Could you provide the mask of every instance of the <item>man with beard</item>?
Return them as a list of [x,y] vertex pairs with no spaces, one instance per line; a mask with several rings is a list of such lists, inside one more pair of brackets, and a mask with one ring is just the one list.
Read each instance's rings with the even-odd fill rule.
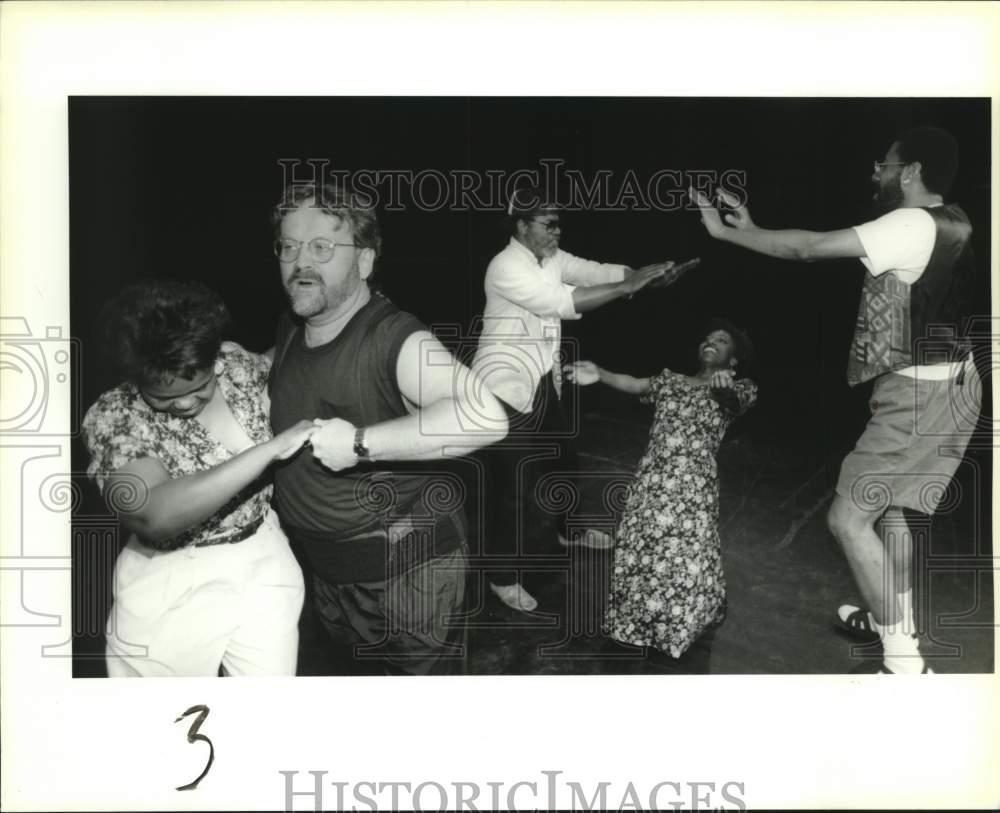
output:
[[[637,292],[651,284],[668,285],[680,276],[672,261],[654,264],[635,270],[619,264],[604,264],[579,258],[559,249],[561,225],[558,205],[548,202],[542,189],[524,187],[514,193],[508,211],[511,237],[507,246],[489,262],[485,279],[486,302],[482,330],[473,367],[501,402],[509,419],[510,431],[507,440],[483,453],[488,480],[483,546],[489,556],[517,560],[527,566],[523,553],[542,554],[557,541],[564,547],[578,545],[598,550],[611,549],[614,540],[607,533],[593,529],[571,533],[564,516],[555,517],[539,508],[536,491],[544,469],[571,477],[578,467],[566,419],[559,404],[561,319],[579,319],[581,314]],[[516,569],[489,573],[490,589],[511,609],[530,612],[537,608],[537,600],[522,586]],[[558,529],[550,528],[552,519],[557,520]]]
[[[425,462],[468,453],[506,435],[506,418],[499,404],[415,317],[402,311],[368,287],[381,244],[376,214],[354,192],[329,183],[292,185],[272,214],[281,279],[292,310],[279,323],[270,382],[272,425],[280,431],[305,417],[321,425],[308,447],[275,473],[275,505],[287,534],[304,553],[314,574],[314,602],[322,623],[337,643],[354,647],[355,658],[378,658],[389,674],[439,674],[460,671],[464,662],[464,625],[459,618],[464,596],[467,545],[465,522],[454,477]],[[474,403],[467,394],[480,394]]]
[[807,261],[838,258],[860,258],[866,272],[848,365],[848,383],[853,386],[874,379],[870,420],[855,448],[844,460],[827,523],[841,546],[870,612],[846,604],[837,611],[840,624],[862,637],[881,639],[884,656],[879,673],[931,673],[918,649],[913,613],[911,543],[904,511],[934,514],[966,447],[977,420],[982,389],[964,332],[969,316],[973,267],[970,220],[957,205],[943,203],[958,170],[958,146],[952,136],[938,127],[918,127],[902,132],[874,168],[875,202],[886,214],[853,228],[827,232],[759,229],[745,208],[721,193],[722,202],[735,210],[724,219],[704,196],[691,190],[710,236],[774,257]]

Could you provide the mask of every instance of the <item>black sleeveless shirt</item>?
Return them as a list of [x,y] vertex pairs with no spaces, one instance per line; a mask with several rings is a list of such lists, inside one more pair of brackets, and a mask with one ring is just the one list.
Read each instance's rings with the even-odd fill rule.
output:
[[[427,328],[413,316],[398,309],[385,297],[374,294],[332,341],[316,347],[305,346],[304,329],[285,314],[279,324],[271,382],[271,422],[275,435],[303,419],[339,417],[360,428],[408,415],[396,378],[396,363],[403,344],[410,335]],[[276,468],[274,502],[283,523],[294,528],[329,533],[335,536],[353,535],[381,522],[388,512],[398,514],[413,505],[427,479],[426,464],[386,463],[361,464],[347,471],[331,472],[314,459],[308,447],[287,463]]]

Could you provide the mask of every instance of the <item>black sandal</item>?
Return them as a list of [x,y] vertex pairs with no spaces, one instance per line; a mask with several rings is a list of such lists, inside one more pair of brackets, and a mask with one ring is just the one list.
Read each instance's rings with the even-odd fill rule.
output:
[[873,620],[869,612],[853,605],[845,604],[838,608],[837,617],[837,624],[839,628],[853,637],[866,642],[874,642],[879,641],[880,637],[873,627]]

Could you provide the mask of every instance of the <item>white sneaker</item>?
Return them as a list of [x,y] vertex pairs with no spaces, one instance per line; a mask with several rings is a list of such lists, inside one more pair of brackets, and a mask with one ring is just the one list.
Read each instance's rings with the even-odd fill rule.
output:
[[490,589],[503,603],[515,610],[525,612],[532,612],[537,608],[538,602],[518,583],[500,586],[490,583]]
[[564,547],[586,547],[593,550],[604,551],[610,550],[614,547],[615,541],[613,536],[605,532],[593,529],[587,529],[587,530],[574,536],[572,539],[568,539],[559,533],[559,543]]
[[878,669],[878,674],[914,674],[931,675],[936,674],[932,668],[925,663],[922,668],[921,672],[900,673],[891,669],[883,662]]

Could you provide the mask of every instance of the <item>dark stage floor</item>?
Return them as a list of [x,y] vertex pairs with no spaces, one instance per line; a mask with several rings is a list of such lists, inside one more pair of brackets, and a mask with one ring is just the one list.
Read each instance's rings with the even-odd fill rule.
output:
[[[650,665],[637,649],[610,646],[600,635],[611,555],[580,549],[545,561],[553,570],[532,590],[540,605],[532,615],[512,611],[493,596],[481,575],[470,578],[468,617],[469,641],[467,668],[470,674],[588,674],[681,673],[742,674],[841,674],[881,653],[880,647],[866,649],[837,631],[832,620],[839,603],[859,600],[845,561],[824,522],[839,467],[840,455],[818,455],[805,443],[781,444],[738,433],[724,441],[719,457],[721,483],[720,528],[728,590],[728,617],[707,646],[704,642],[674,666]],[[916,544],[919,577],[928,589],[928,599],[916,608],[923,652],[938,673],[987,673],[993,671],[993,608],[989,524],[977,521],[976,499],[988,499],[989,488],[979,488],[973,471],[977,461],[965,460],[956,479],[963,497],[952,510],[938,514]],[[613,396],[588,397],[582,416],[580,443],[582,499],[574,514],[585,524],[614,523],[607,507],[609,488],[630,475],[646,444],[650,411]],[[300,674],[319,675],[344,672],[308,607],[301,622]]]
[[[709,642],[700,644],[682,662],[653,666],[635,649],[611,646],[600,634],[611,555],[577,548],[570,554],[561,549],[545,562],[549,569],[541,583],[528,583],[540,606],[532,615],[513,612],[492,595],[482,574],[471,575],[467,603],[468,646],[467,669],[470,674],[620,674],[666,672],[728,674],[841,674],[881,651],[862,650],[834,628],[834,612],[841,602],[859,600],[846,564],[824,522],[843,451],[787,426],[774,433],[744,418],[724,441],[719,456],[721,486],[720,529],[728,591],[728,617]],[[954,483],[959,498],[937,516],[918,540],[916,573],[928,599],[917,598],[922,650],[939,673],[988,673],[993,671],[993,594],[988,473],[988,448],[967,454]],[[615,502],[646,445],[651,410],[622,395],[592,387],[582,402],[580,426],[581,498],[572,515],[582,526],[615,528]],[[97,543],[79,527],[74,576],[75,677],[104,676],[102,631],[110,602],[110,574],[118,546],[116,535],[102,532]],[[300,675],[357,674],[332,647],[307,603],[301,622]],[[367,662],[359,670],[377,672],[377,664]]]

